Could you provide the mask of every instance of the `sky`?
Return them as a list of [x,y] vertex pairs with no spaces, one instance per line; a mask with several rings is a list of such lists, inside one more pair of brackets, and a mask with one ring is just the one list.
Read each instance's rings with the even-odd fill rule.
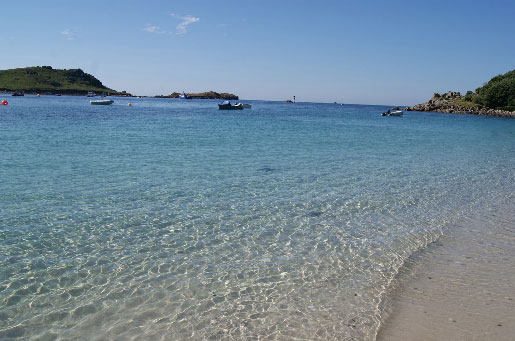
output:
[[0,69],[45,65],[63,69],[79,68],[95,76],[112,89],[148,96],[183,92],[217,91],[238,94],[242,99],[285,100],[296,96],[297,101],[398,105],[410,105],[427,101],[436,92],[475,90],[494,76],[515,69],[515,0],[470,1],[346,0],[305,1],[301,0],[234,0],[130,1],[106,0],[70,1],[36,0],[14,1],[0,0]]

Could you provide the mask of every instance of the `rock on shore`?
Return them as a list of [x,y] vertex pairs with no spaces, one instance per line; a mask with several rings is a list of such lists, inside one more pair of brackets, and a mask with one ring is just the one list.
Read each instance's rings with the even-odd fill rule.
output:
[[455,113],[480,115],[506,117],[515,117],[515,112],[488,108],[484,107],[476,106],[471,102],[465,102],[460,92],[454,92],[450,91],[443,94],[435,93],[428,102],[409,107],[402,108],[406,111],[421,111],[432,112]]

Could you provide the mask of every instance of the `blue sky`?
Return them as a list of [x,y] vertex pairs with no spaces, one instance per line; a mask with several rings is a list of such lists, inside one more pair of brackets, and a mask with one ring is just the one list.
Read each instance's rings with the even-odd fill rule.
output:
[[234,93],[245,99],[285,100],[295,95],[298,101],[305,101],[403,105],[425,102],[434,92],[474,90],[495,75],[515,69],[515,1],[366,1],[241,0],[125,1],[28,1],[3,1],[1,8],[0,33],[0,69],[40,65],[50,65],[56,68],[80,68],[100,79],[106,86],[140,95],[168,94],[174,91],[198,92],[209,90]]

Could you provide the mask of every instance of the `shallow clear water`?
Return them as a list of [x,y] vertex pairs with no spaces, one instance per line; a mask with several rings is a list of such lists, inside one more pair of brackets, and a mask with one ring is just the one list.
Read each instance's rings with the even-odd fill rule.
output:
[[0,338],[118,339],[242,339],[253,338],[312,339],[373,338],[381,318],[382,304],[386,290],[407,257],[439,236],[443,227],[484,202],[515,190],[515,120],[459,115],[407,112],[404,117],[380,117],[386,107],[349,105],[266,102],[255,101],[251,110],[228,112],[216,110],[216,101],[183,101],[167,99],[115,99],[114,106],[90,106],[87,98],[27,96],[9,99],[9,105],[0,109]]

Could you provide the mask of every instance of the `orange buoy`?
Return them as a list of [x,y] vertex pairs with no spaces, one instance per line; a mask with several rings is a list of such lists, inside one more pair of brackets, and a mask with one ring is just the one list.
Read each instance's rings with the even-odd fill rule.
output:
[[130,103],[128,103],[129,108],[131,106],[133,105]]
[[7,100],[4,100],[0,103],[4,106],[8,105],[8,104]]

